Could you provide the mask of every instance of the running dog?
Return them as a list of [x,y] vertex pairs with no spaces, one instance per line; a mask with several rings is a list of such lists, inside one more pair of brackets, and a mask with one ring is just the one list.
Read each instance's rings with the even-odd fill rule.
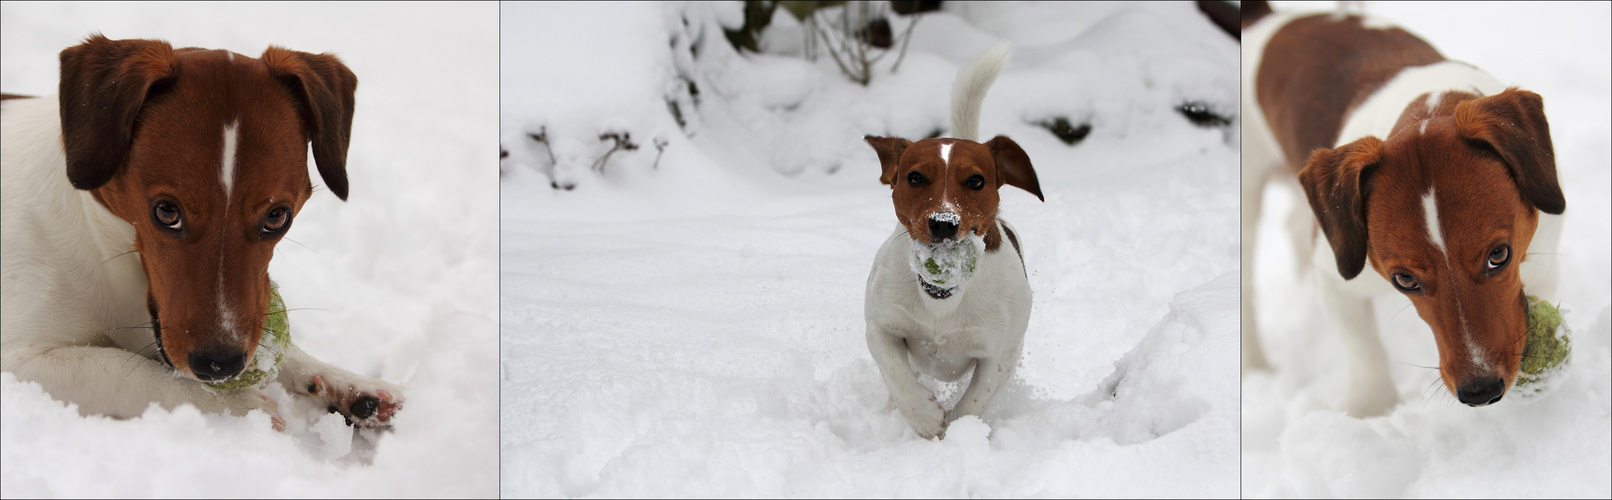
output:
[[[960,72],[953,89],[952,126],[955,138],[926,139],[914,143],[899,138],[865,137],[882,162],[881,183],[891,186],[898,227],[879,250],[870,274],[865,297],[866,339],[894,404],[918,436],[943,439],[947,424],[963,415],[980,415],[1005,381],[1011,379],[1018,363],[1031,309],[1031,294],[1019,239],[1011,226],[997,216],[1000,188],[1006,184],[1024,189],[1044,201],[1035,172],[1026,153],[1012,140],[1002,135],[984,143],[976,142],[980,108],[986,93],[1009,56],[1008,45],[1000,44]],[[973,377],[961,400],[948,412],[918,380],[917,371],[946,382],[959,380],[972,369]]]

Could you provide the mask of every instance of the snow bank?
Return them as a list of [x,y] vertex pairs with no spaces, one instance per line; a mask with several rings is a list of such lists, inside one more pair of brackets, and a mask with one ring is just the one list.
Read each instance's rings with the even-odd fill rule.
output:
[[356,434],[338,419],[317,414],[288,423],[291,433],[275,433],[262,413],[239,417],[198,414],[193,408],[153,409],[136,419],[85,418],[41,392],[38,385],[1,375],[0,486],[5,497],[68,496],[230,497],[235,496],[495,496],[497,489],[496,279],[498,231],[493,148],[497,131],[497,4],[334,4],[295,8],[264,4],[8,4],[0,5],[4,64],[0,84],[8,93],[51,94],[57,86],[57,53],[95,31],[113,38],[163,38],[178,46],[220,47],[256,57],[271,43],[297,50],[336,53],[358,76],[357,107],[348,159],[351,196],[345,204],[320,189],[309,202],[269,268],[288,306],[295,344],[316,357],[356,372],[404,384],[407,401],[392,433]]
[[[764,54],[736,54],[718,29],[736,13],[714,4],[538,5],[504,10],[503,29],[522,41],[504,45],[504,142],[501,267],[502,489],[505,496],[1230,496],[1238,493],[1236,379],[1237,149],[1231,127],[1196,127],[1174,109],[1188,99],[1235,108],[1237,47],[1187,4],[953,4],[920,20],[901,70],[890,74],[891,57],[881,62],[867,88],[850,82],[825,58],[812,64],[795,55],[788,15],[773,18],[781,32],[763,34]],[[888,188],[878,183],[878,159],[861,137],[873,133],[919,139],[947,126],[949,92],[956,69],[1004,37],[1013,40],[1016,54],[983,104],[981,134],[1008,134],[1026,150],[1037,169],[1046,203],[1013,187],[1002,189],[1001,215],[1017,227],[1035,297],[1019,373],[981,417],[955,421],[942,442],[919,439],[894,409],[865,343],[862,295],[873,255],[894,226]],[[584,172],[569,191],[552,189],[566,167],[590,164],[603,154],[596,132],[606,125],[627,127],[635,138],[665,133],[668,144],[656,167],[652,147],[613,154],[602,174]],[[1054,116],[1093,121],[1090,135],[1072,147],[1036,123]],[[510,78],[535,82],[531,101],[515,102]],[[508,126],[548,126],[546,145]],[[551,47],[580,47],[605,57],[559,54]],[[670,118],[667,101],[678,102],[687,130]]]
[[[1568,203],[1562,239],[1554,255],[1530,254],[1530,260],[1556,259],[1562,271],[1557,291],[1565,320],[1574,333],[1574,350],[1565,380],[1553,392],[1530,401],[1508,396],[1496,405],[1475,409],[1459,404],[1437,380],[1437,352],[1430,330],[1400,296],[1377,300],[1374,306],[1401,402],[1385,417],[1350,419],[1338,409],[1347,380],[1347,362],[1337,333],[1320,319],[1311,274],[1295,273],[1290,248],[1278,231],[1291,203],[1293,186],[1276,185],[1267,192],[1266,213],[1256,250],[1261,261],[1255,278],[1263,344],[1276,372],[1251,374],[1243,383],[1243,486],[1247,496],[1356,497],[1612,497],[1612,331],[1608,318],[1612,295],[1612,206],[1609,137],[1612,133],[1612,45],[1606,26],[1608,4],[1530,4],[1528,10],[1501,4],[1470,4],[1454,10],[1436,4],[1370,3],[1365,12],[1388,18],[1429,40],[1449,58],[1471,62],[1505,82],[1542,94],[1550,121],[1559,179]],[[1471,26],[1491,24],[1504,18],[1509,28],[1528,37],[1499,37]],[[1303,11],[1278,4],[1278,10]]]

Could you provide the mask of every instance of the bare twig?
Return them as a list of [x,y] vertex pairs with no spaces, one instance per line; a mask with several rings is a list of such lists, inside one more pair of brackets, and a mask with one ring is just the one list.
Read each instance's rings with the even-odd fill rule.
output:
[[630,133],[624,131],[619,133],[615,132],[606,132],[599,136],[600,141],[613,140],[615,143],[613,147],[591,165],[592,169],[602,174],[605,165],[612,154],[619,150],[625,150],[630,151],[637,150],[639,146],[631,142]]
[[536,142],[543,143],[548,156],[552,165],[558,163],[554,155],[552,144],[547,141],[546,126],[540,126],[540,130],[536,133],[528,133],[527,136]]
[[910,44],[911,35],[916,25],[923,17],[921,14],[913,14],[912,18],[902,36],[903,37],[902,44],[898,58],[892,67],[891,73],[897,72],[907,52],[907,48]]
[[664,152],[665,148],[669,145],[669,141],[663,138],[655,138],[652,142],[657,150],[657,154],[656,158],[652,164],[652,169],[658,169],[658,164]]

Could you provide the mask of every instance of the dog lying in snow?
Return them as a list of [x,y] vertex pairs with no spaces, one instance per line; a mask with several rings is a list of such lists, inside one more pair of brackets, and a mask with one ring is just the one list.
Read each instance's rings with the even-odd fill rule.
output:
[[[310,141],[319,172],[331,192],[345,200],[348,191],[345,164],[357,79],[337,58],[270,47],[259,60],[222,50],[178,49],[154,40],[112,40],[96,35],[62,52],[59,96],[7,100],[0,118],[3,127],[3,264],[3,307],[0,311],[0,369],[40,384],[55,398],[77,404],[81,413],[127,418],[140,415],[153,401],[169,409],[189,403],[204,411],[242,414],[255,408],[275,409],[255,386],[226,392],[210,390],[203,382],[228,381],[244,372],[260,347],[272,292],[267,270],[273,251],[313,192],[306,161]],[[292,396],[339,413],[358,426],[387,426],[402,404],[400,387],[323,363],[296,349],[288,350],[277,380]]]

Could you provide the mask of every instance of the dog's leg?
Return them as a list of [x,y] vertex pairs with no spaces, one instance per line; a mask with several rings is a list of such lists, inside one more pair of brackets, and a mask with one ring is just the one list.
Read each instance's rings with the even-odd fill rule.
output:
[[318,360],[298,349],[292,348],[288,354],[278,376],[278,381],[292,395],[313,399],[322,404],[330,412],[342,414],[349,422],[361,427],[390,427],[393,416],[403,407],[402,387],[388,382],[356,374]]
[[[1382,415],[1398,403],[1398,393],[1392,381],[1388,363],[1388,355],[1380,339],[1369,296],[1362,296],[1345,289],[1342,278],[1335,273],[1318,271],[1319,292],[1328,320],[1340,330],[1341,339],[1350,359],[1350,379],[1342,407],[1349,415],[1359,418]],[[1355,279],[1378,279],[1372,275],[1365,275]]]
[[256,388],[214,393],[198,381],[178,376],[167,366],[125,350],[112,347],[80,346],[43,346],[14,341],[6,343],[4,370],[13,372],[19,380],[37,382],[55,399],[77,404],[81,415],[105,415],[121,418],[139,417],[154,402],[170,410],[189,403],[205,413],[225,413],[241,415],[264,406],[265,400]]
[[1013,377],[1022,350],[1017,346],[1004,351],[1004,356],[977,358],[970,384],[961,399],[951,411],[947,413],[945,419],[947,423],[967,415],[982,415],[989,402],[997,393],[1004,383]]
[[919,383],[908,359],[908,351],[904,339],[887,333],[870,324],[867,333],[867,339],[871,353],[883,376],[885,384],[898,409],[914,431],[924,439],[943,438],[946,425],[944,409],[930,390]]

